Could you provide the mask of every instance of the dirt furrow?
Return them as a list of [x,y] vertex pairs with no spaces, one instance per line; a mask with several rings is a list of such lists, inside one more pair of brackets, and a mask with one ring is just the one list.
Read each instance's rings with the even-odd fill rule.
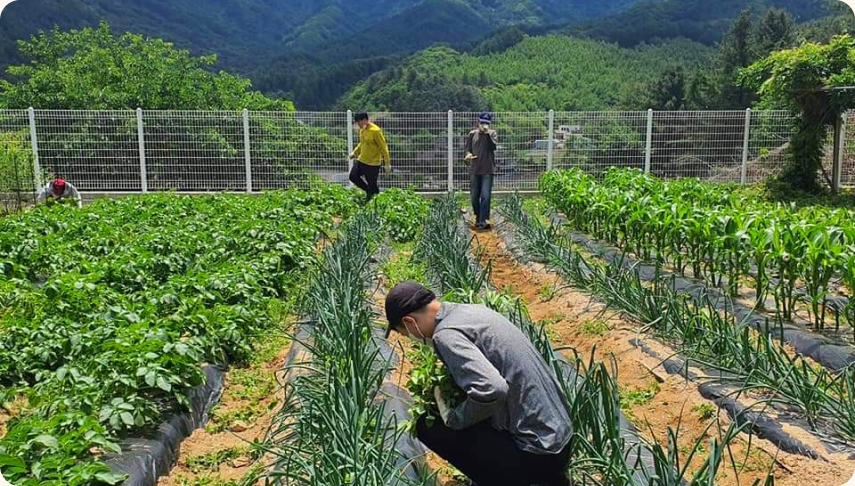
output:
[[[701,396],[696,385],[679,376],[669,375],[660,367],[661,362],[630,343],[633,338],[645,338],[637,332],[639,325],[607,310],[591,296],[570,287],[561,279],[537,265],[520,265],[513,257],[497,233],[478,233],[472,249],[483,264],[492,261],[492,281],[494,286],[523,298],[534,322],[545,322],[554,346],[570,346],[586,357],[593,353],[597,359],[615,362],[625,410],[648,438],[654,437],[661,442],[667,441],[667,428],[679,429],[678,449],[683,461],[697,440],[704,439],[705,445],[719,430],[714,423],[717,418],[725,425],[728,421],[726,415]],[[799,428],[784,426],[787,432],[822,453],[826,460],[812,460],[802,456],[778,452],[773,444],[754,437],[750,444],[743,437],[731,446],[732,464],[720,473],[716,483],[722,486],[750,485],[755,479],[762,479],[773,466],[777,485],[803,486],[807,480],[819,485],[835,486],[845,483],[855,470],[855,463],[845,454],[829,454],[817,438]],[[645,342],[662,357],[673,356],[674,350],[649,339]],[[705,450],[691,462],[689,470],[694,471],[706,455]]]

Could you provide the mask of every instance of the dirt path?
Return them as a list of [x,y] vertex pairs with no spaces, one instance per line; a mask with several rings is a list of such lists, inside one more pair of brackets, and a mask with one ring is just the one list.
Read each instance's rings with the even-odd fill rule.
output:
[[[714,405],[700,395],[695,385],[676,376],[669,376],[659,367],[659,362],[629,343],[631,339],[641,337],[636,331],[638,325],[604,309],[588,295],[569,287],[559,278],[535,265],[521,265],[516,262],[497,233],[479,233],[472,249],[484,265],[492,260],[492,281],[495,287],[523,297],[533,321],[545,321],[555,346],[572,346],[583,356],[594,354],[600,360],[614,360],[627,413],[650,439],[651,434],[662,443],[667,439],[667,428],[680,429],[678,448],[683,461],[695,442],[701,438],[708,439],[719,430],[707,428],[719,414]],[[847,482],[855,468],[855,463],[844,454],[828,454],[816,438],[800,429],[785,426],[785,430],[824,455],[829,462],[778,452],[772,443],[754,438],[750,447],[741,437],[730,449],[736,465],[723,469],[716,481],[721,486],[749,485],[756,479],[762,479],[778,457],[774,472],[777,486],[803,486],[807,484],[838,486]],[[670,356],[674,351],[648,338],[647,344],[661,356]],[[695,471],[702,461],[696,457],[688,470]],[[725,413],[719,416],[723,424],[729,423]]]
[[158,486],[237,486],[248,476],[261,470],[266,461],[256,461],[257,455],[251,444],[263,442],[283,398],[283,391],[279,384],[290,347],[289,339],[278,330],[276,335],[272,336],[261,345],[251,363],[245,367],[231,369],[226,377],[223,396],[211,413],[211,420],[205,428],[198,429],[181,445],[178,463],[172,470],[169,476],[159,478]]

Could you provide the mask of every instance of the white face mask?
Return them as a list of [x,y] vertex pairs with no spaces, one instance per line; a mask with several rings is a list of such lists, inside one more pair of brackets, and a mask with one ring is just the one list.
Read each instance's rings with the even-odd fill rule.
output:
[[432,338],[427,337],[422,333],[417,324],[416,324],[413,331],[407,326],[408,338],[413,342],[418,344],[427,345],[432,345]]

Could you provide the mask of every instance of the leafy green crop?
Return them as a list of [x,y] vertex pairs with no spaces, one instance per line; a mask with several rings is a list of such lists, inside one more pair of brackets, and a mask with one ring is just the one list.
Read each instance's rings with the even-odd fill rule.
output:
[[408,430],[415,435],[415,425],[422,416],[426,416],[426,423],[429,428],[440,417],[434,394],[435,387],[439,387],[443,396],[449,407],[455,408],[465,400],[465,394],[456,384],[447,369],[439,359],[435,352],[429,346],[418,346],[408,356],[413,366],[407,384],[407,388],[413,397],[413,404],[410,409],[412,420],[405,424]]
[[429,211],[429,204],[427,200],[417,194],[412,190],[390,189],[383,192],[374,199],[378,212],[382,218],[384,226],[393,241],[399,243],[412,242],[420,233],[424,225],[424,220],[427,216]]
[[0,222],[0,403],[20,396],[27,397],[28,409],[9,423],[7,435],[0,440],[0,463],[14,463],[2,472],[13,484],[114,484],[122,479],[109,473],[92,451],[114,451],[117,438],[135,434],[162,421],[164,414],[187,406],[186,389],[203,383],[202,363],[230,363],[250,358],[255,340],[279,325],[272,302],[287,298],[300,280],[299,273],[313,265],[317,238],[332,228],[334,217],[348,216],[356,210],[352,193],[338,187],[322,186],[309,191],[272,192],[257,197],[229,195],[193,197],[164,194],[99,201],[81,210],[62,206],[37,208]]

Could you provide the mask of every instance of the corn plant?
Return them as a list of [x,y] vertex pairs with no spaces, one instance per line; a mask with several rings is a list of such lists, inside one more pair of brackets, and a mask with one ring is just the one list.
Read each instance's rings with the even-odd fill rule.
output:
[[588,262],[573,254],[572,247],[562,240],[556,229],[545,230],[540,223],[526,215],[518,198],[509,198],[499,210],[514,226],[526,250],[540,257],[574,285],[590,291],[621,312],[644,325],[645,330],[676,344],[682,352],[706,368],[717,372],[716,380],[738,388],[739,393],[757,389],[771,396],[763,402],[797,409],[816,427],[827,423],[843,440],[853,440],[851,424],[855,423],[855,408],[851,407],[851,383],[854,370],[846,369],[835,375],[822,368],[813,366],[803,358],[789,355],[780,343],[775,342],[769,323],[758,335],[728,312],[729,304],[722,305],[705,294],[694,296],[676,291],[672,279],[655,278],[650,286],[634,268],[626,269],[620,260],[610,263]]
[[[567,216],[569,227],[607,241],[643,260],[655,259],[658,264],[670,264],[682,275],[690,266],[694,276],[715,287],[722,286],[726,278],[726,289],[731,296],[739,295],[743,282],[753,277],[757,307],[763,309],[767,294],[774,293],[777,312],[786,319],[793,319],[800,299],[800,287],[804,288],[815,328],[823,329],[828,312],[829,283],[838,278],[846,279],[842,255],[851,253],[855,243],[855,225],[852,211],[796,207],[770,203],[731,194],[728,188],[691,180],[663,182],[639,172],[615,169],[608,172],[602,184],[578,170],[551,172],[542,176],[541,187],[548,201]],[[839,323],[839,309],[831,309]]]

